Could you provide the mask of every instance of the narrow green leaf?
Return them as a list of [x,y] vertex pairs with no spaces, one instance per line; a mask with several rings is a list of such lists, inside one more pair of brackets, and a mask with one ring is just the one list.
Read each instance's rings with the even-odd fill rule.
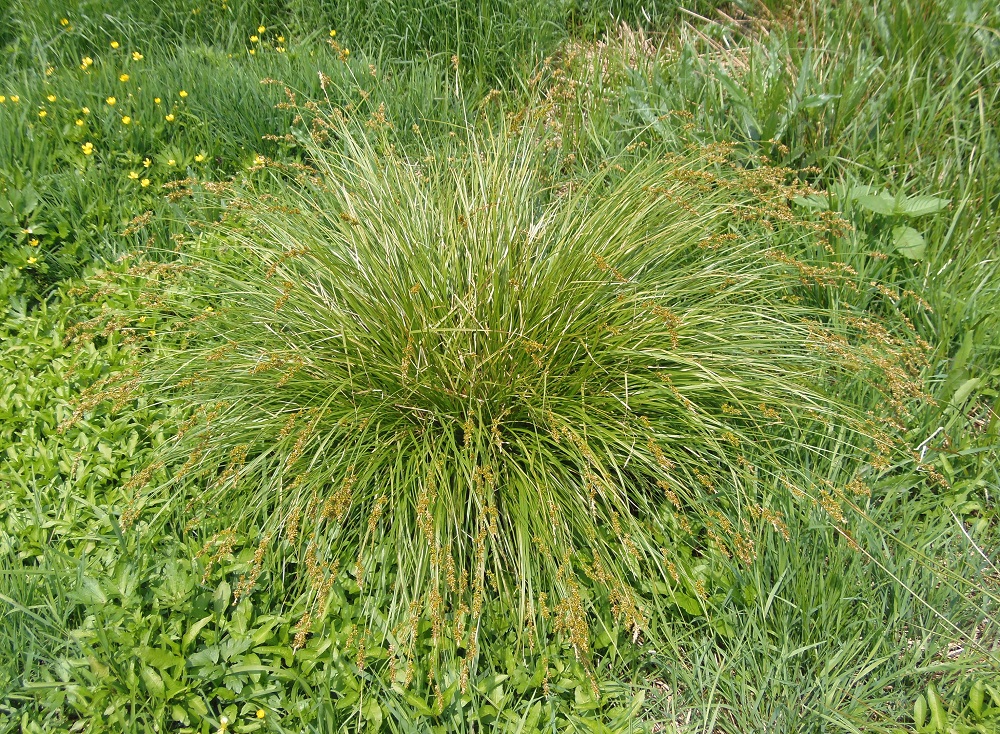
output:
[[970,707],[975,715],[978,717],[982,714],[984,699],[985,687],[982,680],[977,680],[973,685],[970,694]]
[[918,730],[921,729],[926,721],[927,713],[927,705],[923,695],[919,693],[914,701],[913,716],[915,726]]
[[930,723],[935,732],[943,732],[947,730],[948,716],[943,703],[933,683],[928,685],[927,692],[928,707],[930,712]]
[[221,615],[228,606],[231,596],[231,587],[224,578],[219,584],[213,596],[213,603],[216,614]]

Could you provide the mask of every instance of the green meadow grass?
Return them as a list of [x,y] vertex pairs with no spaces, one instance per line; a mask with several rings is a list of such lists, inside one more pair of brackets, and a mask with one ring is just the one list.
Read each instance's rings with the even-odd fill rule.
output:
[[[1000,149],[1000,12],[987,1],[908,0],[714,8],[633,3],[213,2],[18,2],[0,8],[0,546],[0,731],[282,731],[991,732],[1000,729],[1000,669],[997,664],[997,519],[1000,362]],[[543,190],[572,192],[585,182],[611,188],[668,156],[713,150],[750,175],[767,159],[818,191],[785,202],[796,219],[815,222],[835,211],[850,227],[814,238],[773,234],[770,245],[839,276],[833,285],[797,284],[794,303],[842,334],[862,309],[897,326],[904,316],[928,346],[921,384],[933,399],[913,406],[888,467],[865,475],[871,495],[852,497],[846,524],[832,521],[828,508],[774,495],[791,537],[760,531],[752,563],[729,562],[707,537],[693,543],[683,566],[689,577],[657,603],[641,630],[618,622],[588,582],[580,587],[597,620],[588,633],[590,660],[580,660],[565,635],[545,635],[526,646],[523,613],[486,615],[467,682],[443,671],[431,682],[433,621],[414,624],[414,682],[405,688],[387,647],[373,642],[358,656],[358,635],[392,604],[374,605],[345,571],[305,636],[300,622],[316,598],[302,579],[305,551],[283,544],[260,557],[257,526],[248,522],[206,549],[206,539],[231,528],[241,500],[192,531],[183,504],[203,491],[197,483],[149,496],[137,527],[122,527],[144,467],[161,456],[190,415],[190,402],[142,397],[91,405],[68,423],[88,387],[136,365],[136,345],[115,327],[74,344],[81,323],[125,314],[137,333],[160,332],[137,346],[179,364],[166,332],[173,318],[212,303],[205,281],[174,290],[166,309],[141,282],[120,276],[137,262],[128,252],[169,264],[178,246],[235,267],[206,222],[223,214],[237,196],[290,205],[301,185],[260,166],[315,163],[308,100],[357,115],[363,135],[385,141],[363,122],[384,113],[396,152],[414,164],[460,158],[470,131],[488,141],[532,120],[544,142],[534,172]],[[814,438],[816,451],[784,454],[815,487],[845,486],[860,468],[837,433]],[[882,410],[885,387],[872,373],[845,374],[832,363],[811,388],[860,410]],[[261,219],[274,248],[299,234],[275,210]],[[247,411],[228,430],[254,433],[262,419]],[[263,246],[232,219],[226,237]],[[273,311],[244,305],[257,325],[274,322]],[[544,196],[510,214],[512,221],[544,207]],[[392,358],[401,363],[407,344],[394,334]],[[256,575],[253,591],[234,598],[243,578]],[[318,143],[338,152],[342,131]]]

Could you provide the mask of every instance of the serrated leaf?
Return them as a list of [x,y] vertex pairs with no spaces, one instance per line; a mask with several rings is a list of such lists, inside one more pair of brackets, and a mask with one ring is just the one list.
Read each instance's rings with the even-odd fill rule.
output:
[[856,197],[855,201],[863,208],[874,213],[885,215],[893,215],[897,213],[896,199],[886,192],[883,192],[877,195],[863,195]]
[[220,649],[218,645],[214,645],[194,653],[187,658],[187,662],[193,667],[197,667],[209,664],[214,664],[218,663],[220,653]]
[[853,200],[860,196],[877,193],[877,188],[867,184],[835,184],[831,187],[837,197],[845,201]]
[[916,230],[911,227],[905,226],[898,226],[893,229],[893,244],[897,252],[910,259],[917,260],[921,260],[924,256],[926,249],[926,243],[922,235]]
[[928,196],[914,196],[906,197],[898,202],[897,213],[907,216],[920,216],[937,213],[945,209],[951,200]]

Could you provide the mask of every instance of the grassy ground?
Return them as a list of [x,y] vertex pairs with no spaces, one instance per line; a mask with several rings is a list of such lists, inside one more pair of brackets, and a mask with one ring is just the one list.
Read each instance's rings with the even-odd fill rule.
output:
[[[0,730],[11,731],[578,731],[994,731],[1000,728],[1000,671],[996,658],[998,435],[1000,372],[1000,140],[1000,14],[989,2],[913,0],[688,9],[658,4],[654,13],[629,3],[307,3],[303,2],[112,4],[91,0],[68,10],[46,2],[12,2],[0,11],[0,307]],[[405,155],[449,157],[470,127],[485,135],[525,119],[537,119],[547,141],[540,175],[557,188],[604,175],[608,181],[665,156],[723,144],[737,167],[753,171],[763,155],[823,192],[796,199],[790,211],[809,221],[837,211],[851,226],[824,240],[780,241],[816,267],[852,269],[838,287],[804,287],[799,294],[837,329],[859,309],[905,316],[929,348],[922,379],[933,400],[916,407],[902,437],[908,450],[870,481],[871,497],[856,497],[849,525],[837,524],[822,507],[784,506],[789,536],[760,532],[755,562],[730,563],[706,541],[688,560],[690,586],[676,588],[639,635],[616,623],[592,629],[593,659],[584,666],[558,634],[527,652],[514,618],[490,617],[467,687],[456,678],[426,682],[427,662],[419,658],[415,686],[402,688],[381,651],[357,657],[354,630],[369,624],[359,590],[344,582],[302,649],[292,651],[309,595],[289,572],[303,559],[291,547],[267,556],[254,592],[232,601],[241,576],[253,570],[258,538],[245,527],[207,575],[203,536],[184,532],[188,518],[171,503],[140,532],[121,529],[133,478],[188,418],[184,407],[143,400],[96,408],[70,429],[60,430],[81,390],[130,365],[134,353],[113,330],[83,346],[71,343],[73,325],[108,312],[150,315],[142,330],[162,329],[141,287],[105,291],[94,275],[128,251],[196,236],[202,220],[226,206],[208,194],[174,196],[178,180],[231,182],[280,197],[284,185],[259,169],[258,157],[298,165],[314,156],[284,87],[296,95],[393,123],[395,144]],[[878,411],[882,387],[864,375],[838,381],[839,398]],[[845,484],[856,472],[846,458],[823,463],[800,459],[817,483]],[[129,222],[152,211],[143,229]]]

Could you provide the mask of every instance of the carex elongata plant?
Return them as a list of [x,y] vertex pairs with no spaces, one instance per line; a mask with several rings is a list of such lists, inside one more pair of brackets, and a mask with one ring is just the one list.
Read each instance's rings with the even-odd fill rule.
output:
[[[778,500],[789,494],[824,507],[849,539],[845,514],[849,488],[817,485],[812,473],[832,460],[858,467],[852,487],[889,464],[898,418],[920,393],[914,349],[906,337],[857,313],[852,330],[836,333],[799,293],[805,288],[835,287],[838,273],[795,260],[780,243],[823,235],[816,227],[789,223],[788,198],[803,190],[786,171],[729,167],[724,152],[712,150],[551,185],[543,131],[532,126],[459,136],[452,150],[409,159],[398,154],[388,132],[372,133],[340,114],[325,120],[327,147],[313,144],[311,166],[271,168],[267,195],[246,184],[227,192],[228,213],[170,264],[138,263],[128,272],[148,279],[151,323],[172,332],[132,376],[107,389],[185,405],[192,414],[154,463],[129,481],[136,498],[121,514],[125,528],[186,487],[192,529],[209,516],[233,529],[205,539],[206,571],[231,548],[236,529],[261,528],[257,564],[237,585],[237,595],[250,593],[265,552],[286,552],[315,600],[298,627],[300,646],[334,587],[350,591],[369,612],[370,627],[354,639],[385,646],[395,663],[410,669],[416,655],[431,659],[430,670],[460,649],[464,674],[476,657],[484,614],[516,619],[524,645],[555,634],[586,662],[594,620],[639,634],[660,600],[683,583],[689,553],[752,562],[758,528],[788,535]],[[882,422],[831,397],[831,385],[848,373],[879,375],[893,419]]]

